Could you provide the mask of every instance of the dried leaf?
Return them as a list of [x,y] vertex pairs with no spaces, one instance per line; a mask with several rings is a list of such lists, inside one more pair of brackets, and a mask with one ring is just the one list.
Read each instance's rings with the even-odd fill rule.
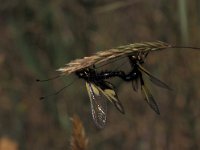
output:
[[2,137],[0,140],[0,150],[18,150],[18,144],[16,143],[17,142],[7,137]]
[[74,115],[71,120],[72,120],[73,127],[72,131],[71,144],[71,150],[86,150],[88,146],[88,138],[86,136],[84,128],[80,119],[77,115]]

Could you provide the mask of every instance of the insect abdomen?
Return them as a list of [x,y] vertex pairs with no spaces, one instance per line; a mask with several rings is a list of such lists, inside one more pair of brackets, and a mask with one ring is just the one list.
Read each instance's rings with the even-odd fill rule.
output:
[[102,80],[114,77],[120,77],[121,79],[121,76],[125,76],[125,73],[122,71],[106,71],[102,72],[98,75],[97,76],[98,79],[102,79]]

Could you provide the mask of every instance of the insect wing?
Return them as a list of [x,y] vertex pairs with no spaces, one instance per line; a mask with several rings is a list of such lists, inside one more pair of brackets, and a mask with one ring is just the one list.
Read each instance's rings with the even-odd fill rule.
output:
[[138,82],[139,78],[132,80],[132,87],[134,91],[138,91],[139,87],[139,80]]
[[142,85],[142,87],[141,85],[142,91],[145,97],[145,99],[151,108],[159,115],[160,113],[158,106],[152,95],[149,90],[145,85]]
[[150,80],[151,81],[153,81],[151,82],[158,86],[169,90],[172,90],[169,86],[157,78],[155,77],[151,74],[150,73],[149,71],[148,71],[140,65],[139,66],[139,70],[142,71],[147,74]]
[[92,116],[95,123],[98,128],[103,128],[105,126],[106,122],[107,106],[107,104],[105,98],[99,90],[98,86],[97,86],[94,84],[90,82],[86,82],[86,86],[90,100],[91,106]]
[[109,82],[107,81],[101,81],[99,85],[101,86],[98,87],[101,92],[102,90],[102,92],[107,99],[114,104],[114,105],[117,109],[119,111],[123,114],[125,114],[125,112],[122,104],[118,98],[117,94],[116,94],[114,86]]

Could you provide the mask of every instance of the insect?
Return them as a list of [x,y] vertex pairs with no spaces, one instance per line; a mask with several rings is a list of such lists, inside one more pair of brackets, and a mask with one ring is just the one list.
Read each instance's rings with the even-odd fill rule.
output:
[[[144,60],[147,55],[147,53],[142,53],[142,54],[135,56],[128,56],[129,60],[130,63],[132,68],[130,72],[126,74],[124,71],[104,71],[98,72],[93,68],[89,68],[89,67],[79,70],[75,72],[76,76],[86,81],[86,88],[89,96],[90,102],[93,121],[98,128],[102,128],[104,127],[106,123],[107,113],[107,100],[114,104],[118,111],[124,114],[125,112],[122,104],[118,98],[117,94],[114,87],[112,83],[111,83],[105,80],[107,79],[117,77],[127,82],[132,82],[133,88],[136,92],[137,91],[139,87],[139,83],[141,85],[141,89],[145,97],[145,99],[152,109],[158,114],[160,114],[160,112],[158,106],[149,90],[146,86],[144,82],[142,72],[146,73],[149,77],[152,82],[157,85],[165,88],[170,89],[167,85],[155,77],[150,74],[147,70],[143,68],[140,64],[144,63]],[[63,88],[54,94],[57,94],[62,90],[65,88],[66,87]],[[41,97],[41,99],[47,98],[45,97]],[[51,79],[53,79],[59,77],[58,75],[57,77]],[[50,96],[54,95],[53,93],[52,95],[48,95]],[[42,80],[45,81],[49,81],[47,80]]]
[[[149,77],[150,81],[151,81],[156,85],[169,90],[172,90],[169,86],[157,78],[155,77],[149,72],[144,68],[140,65],[142,64],[144,60],[139,57],[132,56],[128,56],[130,64],[131,64],[132,70],[129,74],[125,76],[124,80],[127,81],[132,81],[132,86],[135,92],[136,91],[137,91],[139,87],[139,83],[140,84],[142,92],[145,97],[146,102],[147,102],[152,109],[158,114],[160,114],[160,112],[157,104],[152,95],[150,91],[145,84],[143,77],[143,74],[145,74]],[[145,55],[147,55],[146,53]]]
[[[125,73],[122,71],[106,71],[98,72],[93,68],[89,68],[89,67],[77,71],[76,70],[75,75],[81,79],[84,79],[86,82],[86,88],[89,96],[93,121],[98,128],[102,128],[104,127],[106,123],[107,113],[107,100],[114,104],[114,105],[120,113],[124,114],[125,112],[122,104],[119,100],[114,87],[113,84],[105,80],[106,79],[118,76],[119,77],[120,75]],[[56,95],[61,92],[64,88],[68,87],[70,85],[68,85],[63,88],[55,93],[46,96],[40,97],[41,100],[46,98],[50,96]],[[47,81],[57,78],[61,76],[57,76],[52,78],[44,80],[36,80],[40,82]]]
[[110,78],[116,76],[116,74],[119,74],[119,72],[105,72],[97,73],[94,69],[90,68],[86,68],[79,71],[76,71],[75,74],[80,78],[84,79],[86,82],[86,86],[87,90],[90,100],[92,115],[94,122],[95,123],[97,127],[102,128],[104,127],[106,122],[107,108],[107,100],[108,100],[113,103],[116,108],[123,114],[124,114],[124,109],[120,101],[119,100],[114,88],[114,86],[109,82],[104,80],[107,78]]

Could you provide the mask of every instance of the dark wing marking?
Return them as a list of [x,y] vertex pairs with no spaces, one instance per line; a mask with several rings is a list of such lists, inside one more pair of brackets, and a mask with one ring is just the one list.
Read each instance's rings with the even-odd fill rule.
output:
[[143,80],[142,75],[140,76],[141,84],[141,88],[142,92],[145,97],[146,102],[147,102],[152,109],[159,115],[160,113],[158,106],[151,93],[149,89],[144,85],[144,81]]
[[104,96],[101,93],[103,92],[100,92],[99,87],[94,84],[90,82],[86,82],[86,86],[90,100],[91,106],[92,116],[95,123],[98,128],[103,128],[105,126],[106,122],[107,108],[107,104]]
[[139,66],[139,70],[142,71],[147,74],[150,80],[151,81],[153,81],[151,82],[158,86],[169,90],[172,90],[169,86],[157,78],[155,77],[151,74],[149,73],[151,72],[149,72],[144,68],[140,65],[137,66]]
[[109,82],[107,81],[102,81],[104,80],[100,81],[96,84],[98,84],[97,88],[98,86],[99,91],[101,91],[108,100],[114,104],[114,105],[117,109],[119,111],[123,114],[125,114],[125,112],[122,104],[118,98],[117,94],[116,94],[114,86]]

